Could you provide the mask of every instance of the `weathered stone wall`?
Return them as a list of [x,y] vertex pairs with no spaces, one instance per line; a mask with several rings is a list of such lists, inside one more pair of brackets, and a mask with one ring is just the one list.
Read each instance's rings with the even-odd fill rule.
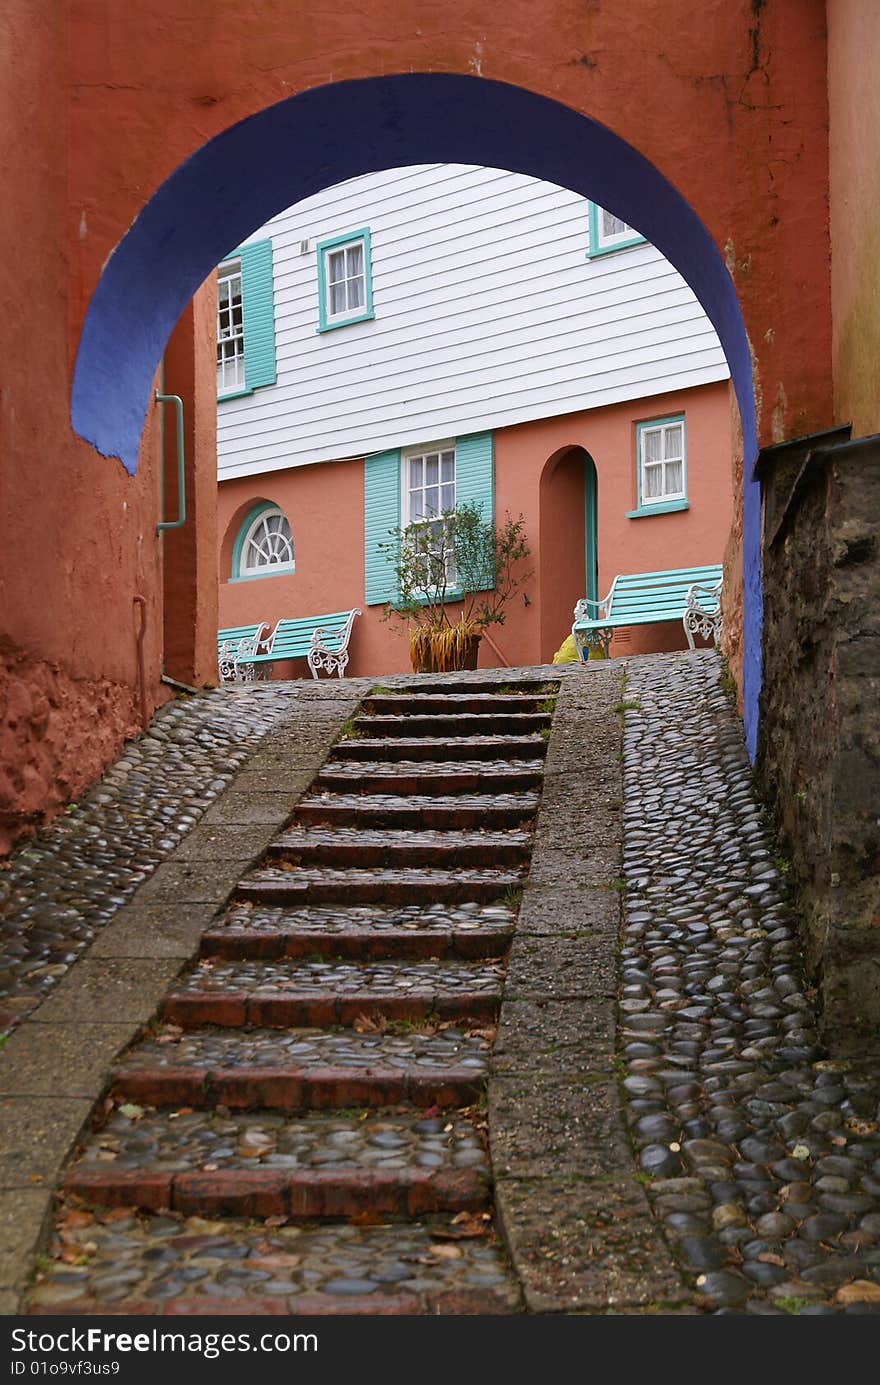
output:
[[58,665],[26,653],[0,634],[0,857],[6,855],[15,843],[47,822],[99,775],[107,763],[118,754],[125,740],[139,731],[135,693],[131,687],[103,679],[80,679]]
[[764,454],[761,469],[764,494],[764,678],[758,770],[779,834],[792,866],[792,881],[802,914],[807,965],[820,994],[825,1040],[840,1052],[880,1047],[880,606],[880,437],[849,443],[829,438],[819,447],[790,445]]

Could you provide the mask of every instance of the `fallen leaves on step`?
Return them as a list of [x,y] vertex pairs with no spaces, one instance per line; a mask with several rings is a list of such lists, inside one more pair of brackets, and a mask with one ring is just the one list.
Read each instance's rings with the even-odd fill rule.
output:
[[371,1209],[367,1209],[348,1217],[348,1224],[359,1227],[373,1227],[382,1224],[382,1216],[377,1212]]
[[431,1239],[441,1241],[454,1241],[479,1238],[488,1234],[491,1217],[491,1213],[481,1213],[461,1212],[452,1218],[450,1225],[443,1227],[432,1227],[430,1233]]
[[865,1280],[855,1280],[841,1286],[837,1291],[834,1297],[836,1302],[845,1305],[860,1303],[880,1303],[880,1284]]

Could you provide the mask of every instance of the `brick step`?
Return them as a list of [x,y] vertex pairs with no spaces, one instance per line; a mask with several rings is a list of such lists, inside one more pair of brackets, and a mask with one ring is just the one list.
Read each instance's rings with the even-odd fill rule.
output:
[[475,1211],[487,1205],[486,1179],[472,1170],[437,1171],[416,1168],[401,1170],[357,1169],[284,1171],[266,1168],[244,1169],[224,1172],[154,1173],[147,1171],[74,1171],[66,1177],[63,1189],[101,1207],[134,1207],[156,1212],[171,1210],[193,1217],[237,1216],[251,1218],[279,1216],[302,1221],[354,1217],[365,1213],[383,1217],[407,1218],[435,1212]]
[[[78,1227],[68,1224],[63,1207],[49,1245],[49,1258],[29,1291],[28,1311],[33,1315],[218,1316],[407,1315],[420,1314],[493,1315],[518,1311],[518,1292],[489,1222],[483,1237],[455,1239],[460,1228],[448,1214],[405,1224],[371,1226],[320,1224],[313,1227],[252,1225],[233,1220],[136,1214],[103,1222],[100,1214]],[[460,1253],[453,1258],[442,1252],[452,1243]],[[80,1273],[70,1273],[71,1259],[79,1261]]]
[[264,1108],[288,1111],[330,1110],[350,1107],[375,1108],[404,1104],[419,1108],[467,1106],[478,1100],[484,1090],[490,1050],[491,1026],[477,1033],[427,1024],[422,1027],[391,1021],[385,1032],[359,1032],[354,1029],[293,1029],[281,1033],[274,1029],[199,1029],[182,1033],[174,1026],[165,1026],[133,1047],[114,1068],[111,1088],[117,1099],[154,1107],[221,1106],[233,1110]]
[[230,1114],[213,1111],[148,1111],[124,1102],[88,1140],[80,1157],[64,1176],[63,1189],[100,1206],[130,1206],[158,1212],[169,1209],[191,1216],[283,1216],[298,1220],[351,1217],[367,1211],[381,1216],[410,1217],[430,1213],[481,1209],[488,1203],[489,1163],[476,1129],[462,1117],[431,1118],[417,1112],[403,1115],[382,1111],[363,1119],[357,1114],[316,1112],[293,1116],[268,1111]]
[[512,867],[505,869],[465,869],[447,870],[424,867],[416,869],[344,869],[295,867],[289,870],[268,867],[256,869],[241,881],[236,889],[236,899],[290,906],[300,903],[324,903],[328,902],[402,904],[462,901],[494,902],[510,890],[518,890],[523,885],[523,872]]
[[423,796],[434,794],[444,797],[453,794],[507,794],[536,788],[542,783],[543,763],[521,761],[500,766],[496,763],[448,764],[442,761],[416,763],[396,762],[329,762],[325,764],[313,782],[312,792],[323,791],[400,796],[414,795]]
[[347,963],[281,961],[275,962],[246,962],[204,961],[185,983],[165,996],[162,1013],[165,1020],[189,1029],[203,1025],[279,1027],[353,1025],[367,1015],[387,1020],[445,1019],[478,1021],[497,1017],[503,983],[503,968],[497,963],[476,964],[434,961]]
[[352,828],[313,828],[298,826],[279,834],[269,846],[264,859],[271,864],[350,866],[360,869],[384,866],[391,869],[431,867],[444,869],[493,867],[522,864],[529,859],[531,834],[511,829],[505,832],[448,830],[440,831]]
[[338,743],[330,752],[328,761],[443,761],[478,761],[534,759],[543,759],[546,754],[547,742],[541,735],[515,736],[474,735],[457,737],[409,737],[349,738]]
[[513,925],[499,925],[463,930],[440,926],[405,930],[360,924],[327,935],[297,928],[296,923],[258,930],[229,927],[209,930],[201,937],[200,956],[239,960],[318,957],[322,958],[365,961],[387,959],[446,959],[475,960],[505,956],[512,940]]
[[390,692],[370,692],[369,697],[390,696],[401,696],[414,698],[486,695],[494,697],[518,698],[524,695],[542,700],[549,696],[555,696],[560,686],[558,675],[542,679],[531,677],[522,679],[514,676],[515,670],[504,671],[508,676],[494,678],[461,676],[457,674],[443,675],[415,675],[411,682],[396,683]]
[[422,716],[439,714],[440,716],[474,714],[481,717],[495,712],[502,715],[535,713],[551,694],[503,694],[450,692],[445,694],[409,693],[373,694],[363,699],[362,711],[380,716],[399,716],[412,714]]
[[363,960],[385,957],[459,957],[465,959],[504,955],[515,925],[515,910],[500,904],[481,905],[474,903],[386,908],[379,905],[287,908],[244,902],[231,904],[202,937],[201,955],[247,959],[302,956],[345,957]]
[[424,829],[460,830],[478,826],[494,828],[523,826],[536,815],[540,797],[534,793],[509,794],[502,798],[487,794],[396,797],[392,795],[329,794],[325,792],[308,796],[299,802],[294,820],[301,825],[327,825]]
[[374,738],[391,737],[395,738],[424,736],[443,739],[479,736],[517,736],[535,734],[550,726],[551,716],[547,713],[494,712],[490,714],[466,713],[437,713],[426,715],[415,711],[397,715],[363,714],[356,719],[355,727],[359,735]]

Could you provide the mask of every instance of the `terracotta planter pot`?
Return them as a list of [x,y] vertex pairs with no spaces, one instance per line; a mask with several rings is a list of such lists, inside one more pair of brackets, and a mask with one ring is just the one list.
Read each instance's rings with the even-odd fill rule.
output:
[[458,659],[454,659],[450,662],[438,660],[429,652],[426,658],[414,664],[414,671],[422,673],[444,673],[462,670],[473,670],[477,668],[479,648],[481,638],[481,634],[471,636],[463,653]]

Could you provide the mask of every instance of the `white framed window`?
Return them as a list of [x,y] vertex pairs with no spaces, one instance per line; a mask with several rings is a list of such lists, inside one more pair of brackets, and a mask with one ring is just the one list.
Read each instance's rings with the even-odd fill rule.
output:
[[245,389],[245,358],[242,289],[242,270],[240,261],[229,261],[218,269],[217,346],[217,396],[233,392]]
[[644,243],[644,237],[633,227],[614,214],[595,203],[589,202],[589,239],[590,245],[588,254],[589,258]]
[[404,525],[423,520],[435,520],[456,509],[455,460],[455,443],[444,443],[405,453],[403,459],[403,505]]
[[295,570],[294,548],[291,529],[288,519],[280,508],[273,506],[262,506],[257,513],[250,514],[242,529],[238,549],[237,577],[267,576]]
[[638,507],[644,510],[656,506],[686,501],[686,460],[685,421],[683,416],[637,424],[638,478]]
[[366,228],[361,230],[323,240],[318,243],[319,332],[373,318],[370,231]]
[[[404,452],[401,467],[403,528],[415,523],[428,522],[439,537],[443,527],[443,516],[456,510],[456,454],[454,442],[446,442]],[[448,585],[454,585],[456,573],[453,555],[447,554],[446,577]]]

